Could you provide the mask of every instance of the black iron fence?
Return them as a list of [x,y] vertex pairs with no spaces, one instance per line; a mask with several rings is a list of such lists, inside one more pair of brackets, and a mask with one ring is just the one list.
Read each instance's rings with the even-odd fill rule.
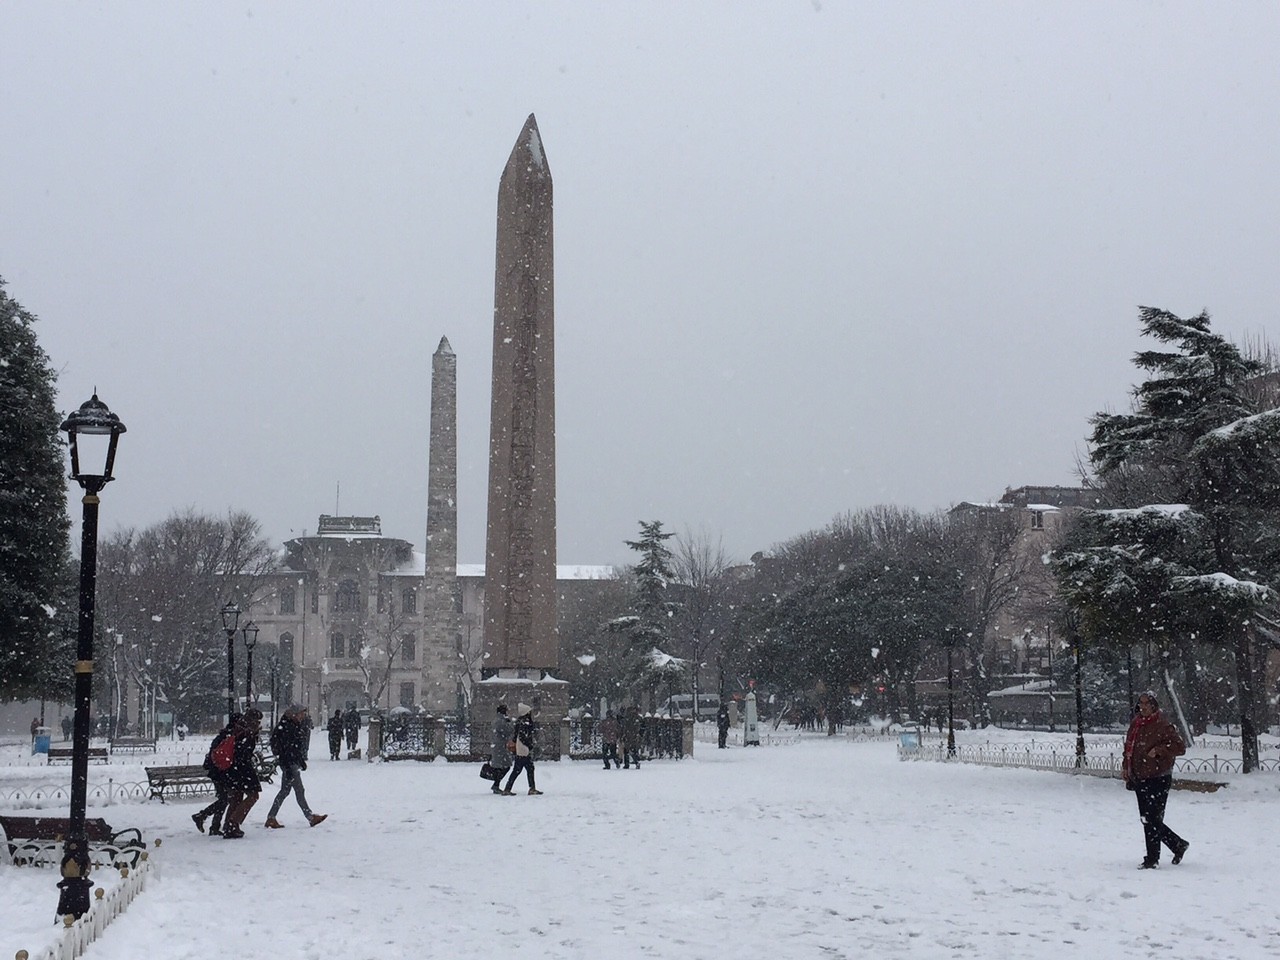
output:
[[[387,760],[433,760],[439,757],[452,762],[479,762],[491,756],[492,722],[469,722],[425,716],[388,717],[381,725],[371,725],[371,752]],[[535,760],[600,759],[604,755],[599,721],[589,717],[567,718],[556,724],[535,723]],[[644,759],[678,758],[692,753],[692,722],[676,718],[649,716],[639,719],[639,754]]]

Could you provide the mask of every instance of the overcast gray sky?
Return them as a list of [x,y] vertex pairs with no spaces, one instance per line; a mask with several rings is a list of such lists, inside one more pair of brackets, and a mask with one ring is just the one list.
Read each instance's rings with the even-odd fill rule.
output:
[[177,508],[249,510],[276,540],[314,530],[319,513],[381,514],[385,534],[424,543],[430,355],[447,334],[459,359],[460,561],[483,560],[496,193],[502,167],[528,113],[536,113],[555,183],[559,561],[625,562],[640,518],[711,532],[740,560],[852,509],[888,502],[929,510],[1027,483],[1070,484],[1092,412],[1127,407],[1140,303],[1188,315],[1207,307],[1227,335],[1273,335],[1278,290],[1280,5],[1270,4],[655,2],[639,3],[91,4],[0,4],[0,267],[10,294],[42,318],[37,333],[59,372],[64,410],[98,392],[129,426],[102,510],[104,528],[155,523]]

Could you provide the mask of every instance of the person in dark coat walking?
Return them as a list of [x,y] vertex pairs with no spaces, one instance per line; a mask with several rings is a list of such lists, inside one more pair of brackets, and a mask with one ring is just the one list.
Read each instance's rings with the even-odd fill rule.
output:
[[223,817],[228,805],[228,793],[226,771],[218,770],[212,760],[212,753],[227,737],[234,736],[234,728],[243,721],[239,712],[231,715],[230,720],[214,738],[203,762],[203,766],[214,787],[215,801],[191,816],[199,832],[205,832],[205,819],[213,818],[209,829],[209,835],[221,835]]
[[613,769],[621,768],[621,762],[618,755],[619,725],[617,718],[612,710],[607,710],[605,719],[601,723],[602,750],[604,763],[603,769],[611,769],[609,760],[613,760]]
[[496,709],[496,715],[492,731],[490,766],[499,772],[491,787],[493,794],[502,794],[501,780],[512,765],[512,754],[507,745],[514,737],[514,726],[508,715],[508,707],[504,704],[499,704]]
[[1164,824],[1164,813],[1172,779],[1172,770],[1176,757],[1185,753],[1185,745],[1177,730],[1160,712],[1155,694],[1148,690],[1138,697],[1138,711],[1131,722],[1125,741],[1122,770],[1127,789],[1135,792],[1144,834],[1146,854],[1139,868],[1152,869],[1158,866],[1162,842],[1172,853],[1172,864],[1180,863],[1190,844]]
[[261,710],[250,708],[233,728],[235,743],[234,757],[230,768],[226,772],[228,807],[223,828],[223,839],[243,838],[242,824],[261,793],[261,783],[257,773],[255,755],[262,716]]
[[716,719],[718,734],[718,749],[724,749],[727,747],[727,738],[730,727],[730,717],[727,703],[722,701],[719,707]]
[[521,703],[517,707],[518,717],[515,724],[514,735],[516,744],[515,761],[502,794],[509,796],[513,794],[512,786],[522,770],[527,773],[528,795],[541,795],[542,791],[536,789],[533,756],[535,748],[536,736],[532,718],[532,707]]
[[307,766],[310,729],[306,707],[293,704],[282,716],[271,735],[271,747],[278,761],[281,774],[281,787],[271,807],[265,823],[266,827],[276,829],[284,827],[276,818],[283,802],[291,791],[310,826],[316,826],[328,817],[324,814],[314,814],[308,805],[301,773]]
[[344,716],[344,722],[347,745],[348,749],[353,751],[357,748],[360,729],[361,729],[361,720],[359,712],[355,709],[349,708]]
[[327,723],[328,742],[331,760],[339,760],[344,730],[344,722],[341,709],[337,709]]
[[619,723],[620,731],[620,742],[622,750],[624,769],[630,769],[634,761],[635,770],[640,768],[639,749],[642,731],[638,707],[632,705],[624,709]]

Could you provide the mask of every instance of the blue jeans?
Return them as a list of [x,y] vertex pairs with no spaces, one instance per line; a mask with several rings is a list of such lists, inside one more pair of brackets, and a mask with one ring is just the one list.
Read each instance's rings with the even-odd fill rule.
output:
[[306,801],[304,785],[301,776],[301,767],[296,765],[281,765],[282,776],[280,789],[269,811],[268,818],[274,819],[288,794],[293,790],[297,802],[301,810],[309,820],[313,814]]

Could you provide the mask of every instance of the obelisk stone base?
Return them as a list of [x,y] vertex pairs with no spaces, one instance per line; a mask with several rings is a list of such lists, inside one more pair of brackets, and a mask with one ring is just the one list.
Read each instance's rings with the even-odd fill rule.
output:
[[514,721],[517,716],[518,704],[524,703],[534,708],[534,719],[538,726],[539,755],[543,759],[560,759],[560,722],[568,715],[569,697],[569,682],[548,676],[539,679],[497,676],[481,680],[473,685],[472,718],[472,754],[488,757],[492,746],[490,739],[497,705],[504,702],[508,708],[508,716]]

